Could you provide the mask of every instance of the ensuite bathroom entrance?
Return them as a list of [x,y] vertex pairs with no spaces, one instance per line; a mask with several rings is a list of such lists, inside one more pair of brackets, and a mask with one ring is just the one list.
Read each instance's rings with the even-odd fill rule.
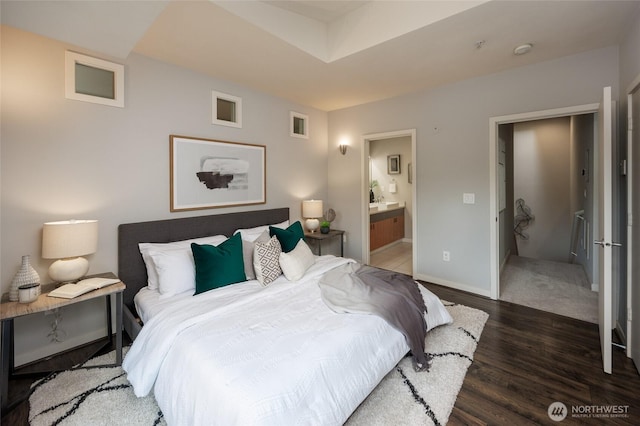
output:
[[415,134],[410,131],[387,134],[371,135],[365,140],[367,160],[367,176],[366,181],[368,185],[367,197],[368,209],[367,215],[368,235],[367,253],[370,265],[414,276],[413,258],[413,207],[414,203],[413,166],[413,158]]

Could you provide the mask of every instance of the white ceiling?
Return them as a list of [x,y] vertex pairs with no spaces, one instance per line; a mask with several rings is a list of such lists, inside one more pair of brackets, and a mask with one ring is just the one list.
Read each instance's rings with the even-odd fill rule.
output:
[[[398,95],[619,43],[640,10],[640,1],[541,1],[217,1],[213,0],[119,1],[19,1],[1,0],[0,7],[2,23],[63,41],[116,58],[125,58],[133,52],[176,64],[303,104],[329,111]],[[513,47],[528,42],[534,45],[532,52],[522,56],[513,55]]]

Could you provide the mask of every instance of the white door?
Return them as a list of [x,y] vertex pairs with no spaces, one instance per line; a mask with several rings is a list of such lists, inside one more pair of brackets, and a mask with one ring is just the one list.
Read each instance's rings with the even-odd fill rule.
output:
[[613,209],[612,200],[612,110],[611,87],[605,87],[598,113],[598,129],[599,133],[598,148],[598,186],[599,238],[594,241],[599,247],[599,328],[604,373],[612,374],[612,252],[613,246],[612,235],[612,213]]

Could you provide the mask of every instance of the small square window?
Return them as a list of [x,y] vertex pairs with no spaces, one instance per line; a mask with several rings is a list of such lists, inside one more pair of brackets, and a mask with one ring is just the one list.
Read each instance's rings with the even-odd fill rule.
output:
[[124,108],[124,65],[118,64],[69,51],[65,55],[65,98],[70,99]]
[[215,124],[240,128],[242,127],[242,98],[220,92],[212,91],[212,123]]
[[308,116],[297,112],[291,111],[290,114],[290,136],[295,137],[308,139],[308,129],[309,123]]

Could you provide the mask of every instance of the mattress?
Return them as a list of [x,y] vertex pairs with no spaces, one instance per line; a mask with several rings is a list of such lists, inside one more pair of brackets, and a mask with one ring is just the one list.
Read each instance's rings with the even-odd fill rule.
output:
[[148,319],[124,360],[123,366],[137,396],[144,396],[153,391],[159,406],[169,424],[212,425],[341,425],[382,379],[409,351],[404,336],[380,318],[372,315],[334,313],[322,301],[317,283],[325,272],[350,260],[324,256],[319,258],[299,282],[289,282],[283,276],[265,288],[254,280],[221,288],[194,297],[179,295],[167,303],[144,293],[137,297],[137,303]]

